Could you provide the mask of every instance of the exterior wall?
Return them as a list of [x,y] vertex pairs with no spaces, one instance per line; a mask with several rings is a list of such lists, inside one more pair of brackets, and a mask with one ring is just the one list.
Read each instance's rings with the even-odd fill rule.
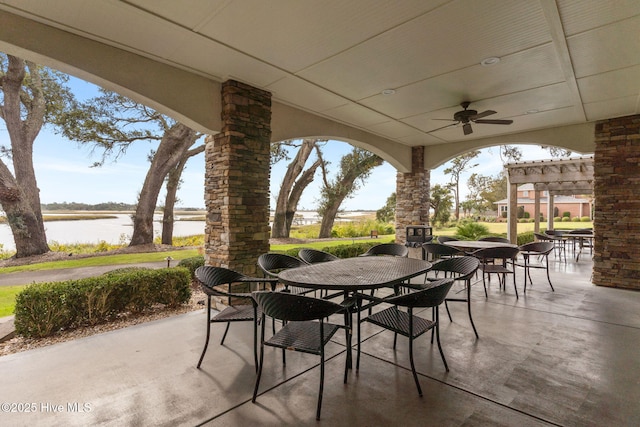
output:
[[596,126],[595,135],[596,149],[594,155],[595,204],[594,231],[595,232],[593,281],[595,285],[640,289],[640,114],[598,122]]
[[220,266],[250,275],[256,275],[258,255],[269,251],[269,206],[271,93],[234,81],[228,81],[222,84],[222,131],[207,141],[205,156],[205,203],[207,210],[205,233],[205,261],[207,265]]
[[424,147],[412,147],[412,171],[409,173],[397,173],[396,188],[396,197],[395,234],[396,242],[400,243],[404,243],[406,239],[406,227],[410,225],[429,225],[429,208],[430,171],[424,169]]

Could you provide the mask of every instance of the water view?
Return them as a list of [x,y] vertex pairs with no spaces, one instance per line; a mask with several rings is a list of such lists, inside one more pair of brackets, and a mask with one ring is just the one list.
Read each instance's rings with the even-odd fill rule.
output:
[[[117,218],[112,218],[85,220],[51,221],[44,222],[48,242],[56,241],[60,243],[97,243],[104,241],[110,244],[129,243],[133,230],[132,220],[129,214],[108,214]],[[205,221],[181,221],[178,215],[174,227],[174,237],[204,234]],[[0,224],[0,242],[4,251],[15,251],[15,245],[9,224]],[[154,236],[159,237],[162,229],[161,220],[163,215],[155,215],[154,230]]]

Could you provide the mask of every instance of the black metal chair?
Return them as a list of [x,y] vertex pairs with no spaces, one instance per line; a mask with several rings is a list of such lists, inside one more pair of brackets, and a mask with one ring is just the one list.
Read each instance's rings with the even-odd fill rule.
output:
[[[463,282],[466,294],[465,298],[459,297],[452,297],[448,296],[445,300],[445,306],[450,322],[452,318],[447,302],[466,302],[470,321],[473,330],[477,339],[479,337],[472,317],[471,304],[471,297],[470,293],[471,287],[471,279],[475,274],[479,267],[480,261],[475,256],[460,256],[455,258],[444,259],[438,262],[434,263],[429,272],[433,272],[437,275],[440,271],[444,273],[444,278],[451,278],[455,281]],[[414,289],[421,289],[425,285],[411,285],[410,287]],[[426,280],[430,282],[440,280],[436,278],[427,277]]]
[[579,253],[576,259],[577,262],[579,259],[579,255],[582,251],[582,249],[586,247],[590,249],[590,253],[593,254],[593,244],[592,239],[588,238],[584,238],[580,236],[587,235],[593,235],[593,229],[589,228],[582,228],[580,229],[574,229],[567,233],[567,235],[572,241],[573,251],[575,254],[576,247],[576,243],[580,244],[579,245]]
[[427,260],[436,263],[441,260],[453,257],[463,256],[465,253],[456,248],[439,243],[431,242],[422,244],[422,256],[423,260]]
[[[252,401],[255,403],[257,396],[264,363],[264,347],[267,346],[313,354],[320,356],[320,382],[317,407],[316,419],[320,419],[324,381],[325,355],[324,348],[338,329],[344,328],[348,331],[346,343],[347,349],[346,353],[347,363],[345,362],[344,381],[346,385],[351,348],[349,316],[345,316],[345,326],[325,322],[324,319],[343,310],[343,306],[327,300],[308,297],[300,295],[280,292],[254,292],[253,297],[262,313],[261,317],[260,360]],[[265,315],[284,322],[283,327],[269,339],[265,341]]]
[[[298,258],[284,254],[274,253],[267,253],[260,255],[257,262],[260,269],[262,270],[266,277],[278,278],[278,273],[284,270],[308,265],[306,262]],[[284,287],[284,291],[299,294],[306,294],[315,291],[307,289],[294,287],[290,287],[285,284]]]
[[[251,284],[260,283],[268,283],[273,287],[278,280],[250,277],[226,268],[209,266],[201,266],[195,270],[195,277],[201,284],[203,290],[207,297],[207,324],[205,345],[197,365],[199,369],[208,347],[212,323],[226,323],[226,327],[220,344],[223,345],[228,332],[231,322],[249,321],[254,323],[254,356],[255,368],[258,369],[257,342],[257,322],[258,318],[257,307],[251,295]],[[213,296],[226,298],[228,306],[217,314],[212,317],[211,300]],[[242,292],[232,292],[232,284],[247,284],[247,289]],[[225,284],[227,289],[223,289]]]
[[327,252],[310,248],[302,248],[298,253],[298,257],[302,260],[309,264],[313,264],[317,263],[333,261],[341,259],[336,256]]
[[554,249],[554,242],[548,241],[541,241],[524,244],[519,247],[520,253],[523,257],[523,262],[517,261],[515,266],[524,267],[524,291],[526,294],[527,276],[532,286],[532,280],[530,274],[530,269],[533,268],[546,270],[547,279],[553,292],[554,289],[549,276],[549,267],[548,256]]
[[515,274],[515,264],[517,255],[520,250],[516,247],[506,247],[485,248],[474,251],[472,255],[480,260],[480,269],[483,273],[483,286],[485,290],[485,295],[487,295],[486,286],[486,281],[485,276],[489,274],[489,280],[491,274],[498,274],[499,277],[500,287],[506,291],[506,274],[512,274],[515,293],[517,298],[519,297],[516,285]]
[[564,256],[566,262],[566,246],[567,240],[563,236],[564,232],[557,230],[545,230],[544,234],[550,241],[554,242],[555,246],[555,250],[554,254],[556,254],[561,261],[563,256]]
[[[438,307],[445,299],[453,283],[453,279],[449,278],[435,281],[428,284],[425,288],[418,291],[389,297],[381,299],[374,297],[378,302],[392,304],[393,306],[369,316],[364,320],[394,332],[394,350],[396,346],[398,333],[409,338],[409,346],[410,362],[414,379],[420,396],[422,396],[422,392],[416,371],[413,354],[413,340],[428,331],[434,329],[438,347],[446,372],[450,371],[440,342],[439,327],[439,316]],[[433,307],[433,320],[428,320],[413,314],[413,308]],[[405,307],[408,311],[403,311],[398,308]],[[359,364],[359,353],[358,355],[358,366]]]
[[408,257],[409,250],[406,246],[395,243],[384,243],[372,247],[360,256],[393,256]]

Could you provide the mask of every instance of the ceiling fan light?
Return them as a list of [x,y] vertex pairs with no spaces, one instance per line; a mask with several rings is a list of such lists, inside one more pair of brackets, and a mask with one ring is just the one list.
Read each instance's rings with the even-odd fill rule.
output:
[[484,59],[479,63],[483,66],[491,66],[496,64],[500,62],[500,58],[498,57],[489,57]]

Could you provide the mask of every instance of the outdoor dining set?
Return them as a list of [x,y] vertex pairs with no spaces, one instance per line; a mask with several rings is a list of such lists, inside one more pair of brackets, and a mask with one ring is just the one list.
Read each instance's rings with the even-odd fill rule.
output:
[[[501,237],[488,237],[473,241],[441,237],[421,244],[422,258],[409,257],[409,247],[395,243],[385,243],[374,246],[363,255],[341,259],[330,253],[308,248],[300,250],[297,257],[275,253],[264,253],[257,260],[264,277],[250,277],[222,267],[204,266],[197,268],[195,275],[207,296],[206,322],[207,326],[205,344],[197,365],[199,369],[206,353],[213,323],[226,323],[221,341],[223,345],[232,322],[253,322],[253,348],[256,377],[252,401],[256,402],[265,365],[265,347],[282,348],[282,363],[286,364],[285,349],[320,356],[320,378],[316,416],[320,420],[324,382],[325,346],[340,330],[344,331],[345,361],[343,382],[347,384],[349,369],[359,372],[361,348],[361,324],[367,322],[394,333],[393,348],[396,348],[398,333],[408,338],[410,364],[418,395],[423,396],[414,361],[414,339],[431,330],[431,342],[436,341],[445,371],[449,369],[441,343],[439,307],[444,303],[448,318],[452,320],[448,302],[465,302],[471,326],[476,338],[480,337],[472,318],[471,288],[481,274],[485,297],[489,297],[487,287],[492,275],[497,275],[500,291],[506,291],[506,276],[512,274],[515,296],[519,297],[515,276],[517,266],[524,270],[524,291],[533,284],[530,273],[533,268],[545,269],[549,285],[554,291],[549,274],[549,255],[561,248],[556,239],[546,234],[534,242],[518,246]],[[221,311],[212,310],[212,297],[225,305]],[[267,319],[272,319],[270,333],[266,327]],[[462,290],[452,289],[454,282],[462,286]],[[354,338],[356,356],[354,364],[352,349]],[[431,316],[425,314],[427,308],[431,308]]]

